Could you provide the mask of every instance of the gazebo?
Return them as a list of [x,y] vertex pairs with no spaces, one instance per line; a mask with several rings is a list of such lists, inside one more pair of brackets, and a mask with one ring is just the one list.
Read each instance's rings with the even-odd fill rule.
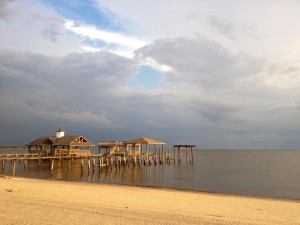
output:
[[156,158],[156,151],[157,151],[156,147],[157,145],[161,145],[162,151],[163,152],[164,145],[166,144],[165,142],[153,139],[146,137],[142,137],[135,139],[124,142],[129,145],[132,145],[132,150],[131,154],[134,156],[136,156],[136,146],[142,146],[138,149],[140,150],[138,154],[138,155],[142,155],[143,153],[143,145],[145,145],[146,149],[146,156],[147,164],[149,161],[149,145],[153,145],[154,146],[155,156]]

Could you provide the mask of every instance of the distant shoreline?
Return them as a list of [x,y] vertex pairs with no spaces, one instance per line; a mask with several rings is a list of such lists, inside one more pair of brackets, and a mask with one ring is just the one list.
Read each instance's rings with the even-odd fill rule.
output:
[[27,149],[27,147],[25,146],[0,146],[0,150],[4,149],[7,150],[20,150]]

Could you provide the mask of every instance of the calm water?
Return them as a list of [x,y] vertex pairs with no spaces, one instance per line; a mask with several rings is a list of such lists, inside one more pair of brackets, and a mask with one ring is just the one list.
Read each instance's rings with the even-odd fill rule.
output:
[[[194,150],[194,165],[185,164],[185,153],[183,156],[181,165],[176,164],[151,166],[147,167],[129,167],[118,169],[114,167],[110,169],[103,168],[101,172],[95,167],[95,173],[89,172],[86,167],[81,177],[80,161],[74,161],[71,166],[71,161],[65,161],[61,167],[56,163],[53,175],[50,175],[50,164],[46,160],[39,168],[36,161],[30,162],[25,170],[23,166],[23,162],[17,162],[16,176],[39,178],[101,183],[108,183],[134,185],[175,188],[181,189],[210,192],[255,196],[273,197],[291,199],[300,199],[300,150]],[[9,161],[6,166],[5,171],[1,171],[2,174],[11,175],[11,169],[12,165]]]

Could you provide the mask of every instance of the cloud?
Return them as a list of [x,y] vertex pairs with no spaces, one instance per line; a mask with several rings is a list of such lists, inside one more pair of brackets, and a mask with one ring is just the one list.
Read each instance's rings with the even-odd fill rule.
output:
[[[8,120],[13,121],[15,117],[21,119],[32,118],[37,118],[50,120],[55,120],[60,116],[62,121],[66,119],[73,122],[84,121],[90,123],[106,122],[111,119],[104,118],[105,108],[110,107],[110,102],[106,99],[111,95],[116,97],[126,89],[126,83],[128,79],[137,69],[137,64],[133,61],[104,52],[81,54],[72,54],[62,58],[43,56],[30,53],[22,54],[16,52],[6,51],[1,51],[0,56],[0,64],[1,85],[1,98],[2,118]],[[16,112],[17,116],[10,117],[10,110]],[[9,55],[11,58],[5,58]]]
[[[156,136],[154,131],[161,129],[170,119],[166,120],[164,107],[168,107],[166,103],[156,95],[151,95],[128,89],[128,83],[131,77],[137,74],[139,66],[137,61],[119,56],[105,51],[93,53],[75,53],[62,57],[54,57],[31,53],[23,53],[7,50],[0,50],[0,77],[1,81],[0,100],[0,121],[3,131],[11,126],[15,127],[14,132],[20,136],[25,137],[17,130],[24,130],[19,127],[34,125],[40,128],[30,134],[42,135],[36,131],[46,132],[42,125],[47,123],[47,129],[55,129],[62,124],[65,128],[72,127],[72,130],[77,132],[86,129],[91,138],[95,142],[99,141],[99,137],[111,139],[118,138],[117,133],[123,131],[119,135],[126,140],[140,135],[145,136]],[[14,141],[13,137],[6,137],[5,142]],[[36,137],[29,134],[25,135],[31,140]],[[111,136],[106,136],[110,132],[114,132]]]
[[271,62],[266,69],[265,72],[260,74],[260,77],[263,83],[271,87],[286,90],[295,90],[295,91],[300,89],[300,61],[298,57],[298,60],[295,60],[286,62],[283,58],[281,62]]
[[[61,11],[56,4],[44,4],[35,0],[20,0],[16,3],[7,1],[2,9],[2,19],[6,9],[13,10],[15,14],[0,21],[0,54],[0,105],[1,143],[24,144],[37,136],[51,134],[62,124],[70,135],[75,132],[86,136],[94,142],[101,140],[124,140],[142,136],[148,136],[164,140],[170,145],[186,143],[195,144],[199,147],[292,147],[299,146],[299,67],[299,30],[296,22],[299,15],[296,4],[291,2],[270,1],[253,3],[244,2],[182,1],[163,2],[155,0],[148,4],[134,0],[124,3],[114,0],[98,2],[100,23],[93,23],[94,16],[85,19],[89,11],[76,17],[77,4],[69,13],[67,8]],[[162,77],[157,88],[146,91],[129,85],[144,65],[153,67]],[[92,4],[93,16],[98,13]],[[116,25],[111,30],[109,21]],[[86,9],[92,8],[86,3]]]
[[166,73],[166,79],[171,82],[179,83],[187,83],[192,85],[196,85],[202,88],[207,89],[223,88],[225,86],[232,85],[238,81],[254,75],[262,70],[263,60],[259,59],[243,54],[233,54],[225,48],[219,43],[202,38],[195,39],[179,38],[175,39],[164,39],[158,40],[149,45],[142,48],[136,51],[136,57],[143,60],[143,59],[152,58],[159,63],[167,65],[172,68],[172,71]]
[[16,0],[4,0],[0,1],[0,18],[4,19],[9,17],[15,14],[15,12],[11,6],[15,1]]
[[63,34],[59,31],[59,29],[56,25],[52,24],[49,27],[42,31],[42,36],[46,39],[47,39],[52,42],[57,42],[58,39],[58,35],[59,36]]
[[132,51],[141,47],[145,45],[145,42],[116,32],[113,32],[105,31],[90,25],[79,24],[74,22],[75,21],[66,21],[64,25],[66,29],[73,32],[81,37],[93,40],[99,40],[103,41],[109,45],[115,45],[112,47],[106,46],[105,48],[108,50],[112,50],[117,53],[118,51],[122,51],[123,49],[127,49],[127,51]]
[[[12,49],[20,51],[25,51],[55,56],[62,56],[75,51],[79,52],[81,49],[81,44],[79,40],[65,30],[64,25],[64,18],[62,17],[52,9],[47,7],[35,0],[18,0],[13,4],[14,16],[7,17],[4,22],[0,22],[0,30],[3,35],[0,36],[0,47],[8,49]],[[1,4],[6,4],[1,1]]]
[[[196,61],[188,66],[183,62],[184,58],[176,59],[178,55],[183,56],[191,50],[179,46],[189,46],[186,42],[194,44],[199,42],[192,40],[175,39],[167,41],[158,41],[160,48],[139,49],[138,53],[149,54],[162,64],[167,63],[176,70],[178,78],[171,80],[164,80],[160,90],[144,92],[129,88],[129,80],[136,75],[140,66],[138,60],[121,57],[105,51],[93,53],[75,53],[62,57],[54,57],[31,53],[20,53],[15,51],[5,50],[0,50],[0,76],[1,82],[0,97],[0,122],[3,130],[12,130],[11,125],[16,129],[12,131],[18,134],[25,143],[36,137],[63,125],[71,134],[75,131],[85,135],[94,142],[101,140],[124,140],[141,136],[148,136],[165,140],[170,144],[177,143],[191,143],[205,147],[222,147],[269,146],[275,143],[281,146],[289,146],[278,139],[279,132],[296,141],[296,137],[288,132],[292,123],[295,130],[298,110],[282,111],[278,114],[269,111],[276,106],[283,108],[295,107],[299,110],[299,101],[294,93],[285,93],[261,86],[253,79],[238,83],[234,81],[241,79],[236,74],[230,77],[232,86],[225,80],[223,85],[218,73],[214,73],[221,88],[203,87],[204,78],[192,78],[199,68]],[[190,57],[200,58],[218,54],[228,57],[229,67],[223,70],[244,72],[244,68],[239,66],[239,57],[231,54],[217,45],[210,43],[205,52],[194,52]],[[32,133],[25,133],[23,126],[27,127],[33,123],[38,128]],[[5,135],[5,141],[16,144],[14,138]],[[223,63],[214,65],[220,69],[213,69],[212,72],[221,70]],[[278,126],[274,125],[279,120],[283,120]],[[171,76],[167,70],[164,76]],[[211,76],[208,72],[201,76]],[[283,100],[288,97],[289,104]],[[202,47],[206,42],[200,41]],[[249,72],[250,77],[255,76]],[[166,48],[170,53],[165,53]],[[266,140],[264,144],[262,137]],[[152,49],[161,49],[156,51]],[[259,144],[255,143],[257,139]]]

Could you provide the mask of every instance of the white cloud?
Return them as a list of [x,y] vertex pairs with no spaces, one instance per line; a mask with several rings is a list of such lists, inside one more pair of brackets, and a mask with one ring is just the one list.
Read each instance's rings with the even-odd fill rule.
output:
[[65,22],[65,28],[83,37],[94,40],[101,40],[109,44],[117,44],[123,46],[127,46],[133,49],[134,50],[141,47],[145,45],[146,43],[140,40],[136,39],[117,33],[110,32],[101,30],[100,29],[90,25],[84,25],[80,24],[80,25],[71,20]]
[[198,36],[203,36],[209,39],[221,42],[225,47],[230,48],[232,52],[237,52],[241,51],[259,57],[271,57],[274,49],[279,47],[292,38],[299,39],[300,31],[300,24],[296,22],[300,19],[298,11],[300,7],[297,1],[292,0],[284,1],[278,0],[256,1],[206,1],[200,0],[178,1],[180,0],[164,1],[154,0],[150,2],[135,0],[130,0],[125,2],[121,2],[117,0],[99,0],[98,4],[101,9],[105,9],[111,13],[121,25],[132,33],[153,40],[160,38],[175,38],[179,37],[194,38]]
[[12,8],[12,5],[15,0],[3,0],[1,1],[0,2],[0,19],[5,19],[15,14],[15,12]]
[[64,19],[53,10],[43,5],[35,0],[20,0],[12,2],[15,4],[11,4],[11,8],[15,13],[3,21],[0,20],[0,29],[1,33],[6,35],[0,35],[0,47],[10,49],[39,53],[49,55],[62,56],[75,51],[79,51],[81,45],[79,41],[71,35],[67,33],[63,25]]
[[141,56],[138,52],[138,56],[135,57],[140,60],[141,64],[150,66],[151,67],[157,70],[164,72],[171,72],[173,70],[172,67],[169,66],[165,64],[159,64],[157,61],[150,57],[143,58],[142,55]]

